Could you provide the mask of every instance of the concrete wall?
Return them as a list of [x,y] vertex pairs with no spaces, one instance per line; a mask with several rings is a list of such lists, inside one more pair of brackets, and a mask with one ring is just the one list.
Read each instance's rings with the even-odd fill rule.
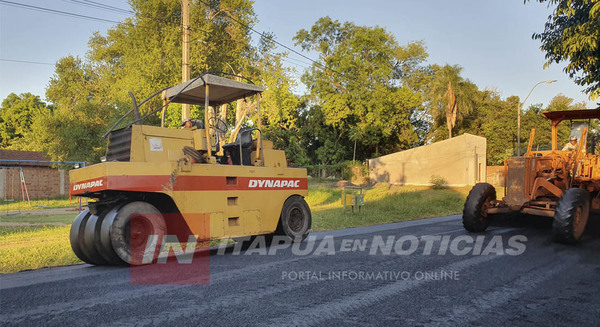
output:
[[488,166],[487,169],[486,181],[491,184],[495,186],[504,187],[504,174],[504,166]]
[[486,175],[486,138],[469,134],[464,134],[453,138],[428,145],[368,160],[370,171],[370,178],[372,182],[384,182],[403,185],[430,185],[431,175],[437,175],[443,177],[449,185],[456,186],[473,185],[480,181],[485,181]]
[[[48,167],[22,167],[27,189],[30,199],[53,198],[63,195],[68,194],[69,181],[68,173],[62,170],[59,170]],[[0,198],[5,200],[9,199],[22,200],[21,187],[19,169],[0,169]]]

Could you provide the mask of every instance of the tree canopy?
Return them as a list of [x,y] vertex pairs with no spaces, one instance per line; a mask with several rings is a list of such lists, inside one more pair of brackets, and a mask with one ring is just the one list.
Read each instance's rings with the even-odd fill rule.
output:
[[[13,139],[15,131],[22,139],[19,143],[19,149],[45,151],[53,160],[82,160],[97,161],[105,148],[105,140],[100,137],[117,119],[131,108],[130,90],[140,101],[161,88],[178,84],[181,79],[181,4],[179,0],[131,0],[130,5],[134,15],[103,33],[95,32],[89,42],[89,51],[85,58],[67,56],[58,60],[46,91],[46,97],[55,109],[52,115],[45,114],[38,122],[33,116],[26,120],[32,132],[26,135],[18,131],[19,126],[7,119],[19,119],[16,115],[7,115],[6,139]],[[249,69],[249,58],[252,51],[250,31],[240,24],[252,25],[256,20],[250,0],[224,0],[207,3],[194,1],[190,6],[191,36],[191,62],[192,77],[208,70],[239,73]],[[178,126],[180,122],[178,105],[173,105],[167,117],[168,125]],[[146,113],[163,105],[158,97],[140,110]],[[86,149],[71,148],[74,139],[86,145]],[[157,115],[146,120],[145,124],[158,124],[160,120]],[[192,112],[199,113],[198,108],[192,108]],[[12,96],[5,101],[13,102]]]
[[567,65],[564,70],[577,84],[585,87],[585,91],[591,99],[597,99],[600,95],[600,2],[596,0],[536,0],[541,3],[547,2],[549,6],[556,5],[553,14],[549,16],[543,32],[533,34],[533,38],[541,41],[541,49],[546,52],[546,66],[555,63],[566,61]]
[[324,123],[337,129],[337,134],[331,141],[334,147],[347,140],[357,141],[365,151],[358,157],[362,158],[383,152],[385,153],[413,147],[418,141],[417,135],[410,121],[411,114],[421,106],[421,94],[403,84],[403,79],[407,77],[428,57],[424,47],[420,42],[411,43],[405,47],[399,45],[392,34],[380,27],[358,26],[350,22],[341,23],[328,17],[320,18],[309,30],[300,30],[293,39],[306,51],[314,51],[318,53],[319,59],[306,71],[301,80],[306,84],[309,92],[308,97],[311,103],[318,107],[324,118]]
[[[311,167],[337,167],[352,159],[362,160],[434,142],[463,133],[486,136],[488,144],[488,164],[502,164],[503,160],[517,152],[516,114],[520,99],[514,96],[503,99],[498,91],[481,89],[461,75],[462,67],[454,64],[425,64],[428,55],[423,40],[400,45],[390,31],[378,26],[362,26],[325,17],[319,19],[310,28],[298,31],[294,38],[295,43],[316,59],[300,78],[306,87],[304,95],[296,94],[295,70],[285,65],[287,53],[277,51],[273,35],[262,34],[260,39],[252,40],[249,28],[257,21],[250,0],[191,1],[190,62],[193,77],[207,71],[221,71],[244,76],[265,88],[261,98],[261,117],[257,116],[257,97],[216,109],[232,127],[249,116],[255,121],[245,123],[248,127],[260,122],[264,136],[286,151],[287,158],[294,164]],[[133,16],[103,33],[94,33],[89,42],[89,51],[84,58],[66,56],[58,61],[45,93],[48,105],[32,94],[11,94],[3,101],[0,116],[0,146],[13,149],[42,151],[54,160],[97,162],[105,152],[106,140],[101,137],[114,122],[132,107],[129,90],[140,100],[165,87],[179,84],[181,77],[181,4],[179,0],[131,0]],[[583,107],[560,94],[545,108],[535,104],[525,111],[522,121],[523,129],[538,128],[535,145],[544,148],[549,141],[550,124],[540,113],[546,110],[569,110]],[[587,1],[568,1],[546,0],[552,3],[569,3],[572,13],[565,8],[555,11],[566,16],[553,23],[558,26],[584,8],[592,18],[599,11]],[[174,103],[167,112],[166,126],[175,127],[180,125],[180,106]],[[144,114],[163,105],[158,98],[141,109]],[[193,117],[202,118],[202,106],[191,106]],[[152,115],[143,124],[160,124],[160,117]],[[540,39],[565,36],[559,33],[540,34]],[[585,44],[591,42],[587,35],[572,35]],[[561,127],[561,138],[568,133],[567,127]],[[593,51],[577,45],[574,50]],[[520,142],[526,144],[527,131]]]
[[19,143],[22,139],[30,130],[34,117],[38,115],[48,117],[52,109],[46,105],[39,97],[29,93],[25,93],[18,95],[11,93],[2,102],[2,106],[0,109],[0,147],[7,147]]

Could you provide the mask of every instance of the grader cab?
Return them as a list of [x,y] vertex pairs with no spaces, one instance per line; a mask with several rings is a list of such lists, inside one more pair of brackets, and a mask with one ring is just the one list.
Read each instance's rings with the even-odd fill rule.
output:
[[[542,114],[552,121],[552,148],[547,151],[534,151],[532,147],[536,129],[532,129],[527,151],[522,157],[512,157],[505,161],[505,195],[502,200],[497,199],[495,187],[487,183],[478,183],[471,190],[466,200],[463,213],[463,225],[469,232],[484,232],[488,226],[492,214],[518,212],[535,215],[553,217],[553,239],[558,242],[567,243],[576,243],[581,237],[585,229],[591,211],[600,209],[600,157],[594,137],[589,137],[589,127],[597,126],[600,115],[600,108],[596,109],[546,112]],[[571,121],[571,137],[578,142],[568,149],[558,147],[558,125],[564,121]]]
[[[142,125],[135,98],[133,108],[135,121],[123,128],[108,131],[108,151],[103,162],[70,172],[71,195],[93,199],[88,208],[78,215],[71,227],[70,240],[73,251],[82,261],[97,265],[128,263],[135,265],[149,262],[157,258],[164,235],[177,235],[185,242],[190,234],[202,240],[278,234],[296,243],[305,239],[311,227],[311,212],[303,197],[307,195],[307,169],[288,167],[284,151],[274,149],[272,142],[263,139],[259,126],[242,128],[242,123],[238,123],[227,143],[225,137],[229,131],[224,120],[225,114],[217,116],[218,107],[240,99],[260,94],[262,87],[210,74],[204,74],[197,78],[157,93],[163,97],[163,124],[168,103],[184,103],[204,106],[204,121],[196,120],[180,129]],[[149,244],[156,248],[148,261],[147,257]]]

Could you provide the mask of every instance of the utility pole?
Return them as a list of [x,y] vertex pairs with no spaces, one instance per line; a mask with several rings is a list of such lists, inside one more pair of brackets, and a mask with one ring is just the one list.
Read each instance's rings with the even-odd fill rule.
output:
[[[183,33],[182,48],[182,82],[186,82],[190,80],[189,51],[190,42],[189,41],[190,30],[189,15],[189,0],[182,0],[182,29]],[[182,104],[182,120],[190,117],[190,108],[189,104]]]

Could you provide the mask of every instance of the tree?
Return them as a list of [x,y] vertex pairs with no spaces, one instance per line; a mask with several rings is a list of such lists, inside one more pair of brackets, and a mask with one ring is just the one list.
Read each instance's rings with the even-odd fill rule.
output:
[[[324,118],[324,123],[335,128],[339,133],[328,140],[332,149],[336,149],[342,143],[350,143],[349,148],[353,147],[353,142],[349,142],[350,136],[359,141],[359,158],[410,148],[418,143],[417,135],[410,121],[413,112],[419,108],[422,103],[420,93],[403,84],[403,80],[427,57],[424,47],[420,42],[411,43],[405,47],[399,46],[392,34],[380,27],[358,26],[350,22],[341,23],[328,17],[320,18],[309,30],[300,30],[293,39],[306,51],[316,51],[320,57],[302,77],[309,90],[309,106],[318,106]],[[410,86],[417,84],[416,79]]]
[[475,100],[477,96],[477,88],[474,84],[460,76],[463,67],[457,65],[451,66],[447,64],[445,66],[439,67],[435,65],[432,67],[434,74],[428,89],[427,97],[428,97],[431,110],[431,114],[435,122],[434,127],[441,127],[444,120],[448,131],[448,137],[452,138],[452,130],[456,127],[457,120],[461,120],[469,114],[475,106]]
[[307,157],[312,159],[310,164],[323,165],[332,165],[339,164],[348,159],[350,154],[350,142],[341,142],[337,140],[340,133],[339,127],[326,123],[326,116],[321,107],[317,105],[313,105],[303,112],[300,118],[300,123],[302,127],[300,131],[302,146],[306,149]]
[[255,63],[257,80],[265,90],[261,96],[261,120],[265,137],[274,142],[275,146],[286,151],[287,158],[296,164],[305,165],[310,163],[305,150],[301,145],[300,134],[301,125],[299,123],[302,103],[299,97],[293,93],[296,83],[292,77],[293,69],[284,67],[282,60],[286,57],[286,53],[274,53],[273,35],[261,39],[261,43],[256,50],[257,56]]
[[[518,97],[512,96],[502,101],[499,92],[489,90],[481,91],[474,110],[464,120],[460,131],[483,136],[487,138],[487,165],[503,165],[505,159],[516,154],[517,117],[516,112],[520,101]],[[551,150],[551,122],[541,114],[546,111],[581,109],[582,103],[573,103],[573,99],[558,94],[551,101],[547,107],[543,108],[541,104],[535,104],[530,106],[524,111],[521,122],[521,134],[522,138],[521,143],[527,145],[531,129],[535,127],[536,131],[533,147],[534,150]],[[559,141],[568,139],[570,128],[569,122],[564,122],[559,125],[558,135]]]
[[556,5],[554,12],[548,19],[543,32],[533,34],[533,38],[541,41],[541,49],[546,52],[546,61],[544,68],[553,63],[564,61],[568,62],[564,70],[577,84],[585,87],[585,91],[592,100],[600,97],[600,23],[600,2],[596,0],[536,0],[541,3],[547,2],[551,5]]
[[545,111],[556,111],[573,110],[577,110],[586,109],[586,104],[583,102],[574,103],[574,99],[566,96],[562,94],[558,94],[551,100],[547,107]]
[[[132,104],[128,91],[132,92],[139,102],[159,89],[181,83],[181,2],[177,0],[131,0],[130,4],[134,15],[103,33],[96,32],[89,41],[89,51],[85,59],[68,56],[59,60],[45,95],[56,108],[54,115],[47,118],[47,122],[33,121],[34,132],[27,137],[21,146],[34,150],[42,150],[55,160],[82,160],[95,162],[105,150],[106,140],[100,137],[118,118],[131,109]],[[256,20],[250,0],[223,0],[219,1],[193,1],[190,5],[191,34],[190,39],[190,56],[191,75],[196,76],[208,70],[238,73],[249,67],[248,55],[252,50],[250,32],[246,26],[251,26]],[[167,126],[176,127],[180,124],[179,105],[171,105],[167,115]],[[160,107],[163,102],[157,97],[140,109],[143,114]],[[144,121],[145,124],[157,124],[161,121],[159,115],[153,115]],[[192,106],[192,114],[200,118],[200,106]]]
[[106,123],[113,114],[114,108],[108,105],[102,105],[90,102],[78,103],[72,110],[57,108],[52,115],[35,115],[31,129],[22,140],[21,149],[25,150],[45,152],[52,160],[61,161],[75,161],[98,162],[100,158],[105,152],[106,140],[101,137],[106,131]]
[[55,66],[55,71],[49,82],[46,92],[46,98],[55,106],[59,108],[68,108],[72,109],[81,103],[85,103],[91,101],[106,101],[110,99],[101,93],[102,88],[100,84],[99,76],[93,69],[91,65],[83,62],[80,58],[69,55],[58,60]]
[[39,115],[46,117],[50,114],[51,110],[39,97],[29,93],[23,93],[19,95],[12,93],[3,100],[0,112],[0,147],[8,147],[16,144],[30,131],[34,116]]
[[[135,16],[108,30],[105,36],[97,32],[90,40],[90,49],[89,58],[96,68],[102,82],[110,91],[113,98],[127,104],[131,103],[127,92],[132,91],[138,98],[142,99],[164,87],[175,85],[181,82],[181,54],[182,50],[181,13],[181,2],[177,0],[134,0],[129,3]],[[250,0],[223,0],[221,1],[190,1],[190,64],[191,76],[197,76],[206,71],[222,71],[232,73],[240,73],[248,63],[245,59],[251,48],[250,32],[244,25],[252,25],[256,20]],[[144,110],[149,111],[163,105],[158,97]],[[180,123],[175,118],[174,123]]]
[[472,111],[461,120],[456,129],[460,133],[469,133],[482,136],[487,139],[487,165],[503,165],[505,159],[516,154],[516,149],[517,109],[519,98],[514,96],[510,97],[505,100],[502,99],[499,92],[494,90],[479,91]]

